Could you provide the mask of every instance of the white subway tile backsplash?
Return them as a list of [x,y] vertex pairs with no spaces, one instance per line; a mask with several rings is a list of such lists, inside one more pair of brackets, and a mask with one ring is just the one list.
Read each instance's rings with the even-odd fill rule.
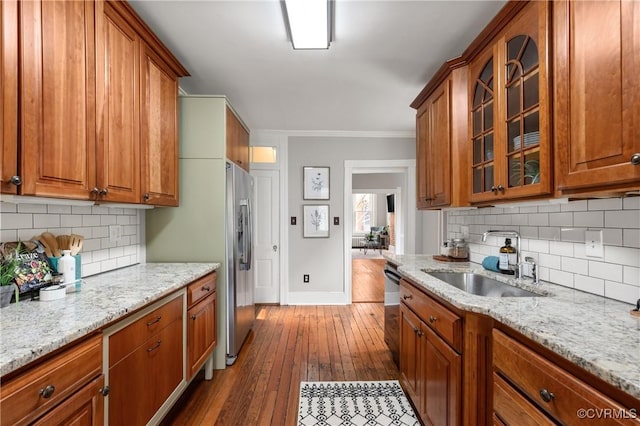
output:
[[609,246],[604,246],[604,258],[606,262],[614,263],[624,265],[631,266],[640,267],[640,249],[632,248]]
[[574,227],[598,227],[600,228],[604,226],[604,212],[600,211],[593,211],[588,212],[574,212]]
[[2,213],[1,223],[2,229],[10,229],[33,228],[33,215],[25,213]]
[[635,304],[638,299],[640,299],[640,287],[637,287],[617,282],[611,281],[605,281],[605,297],[614,299],[629,303]]
[[549,225],[551,226],[568,227],[573,226],[573,213],[569,212],[564,212],[560,213],[549,213]]
[[623,269],[621,265],[619,265],[591,260],[589,263],[589,275],[593,277],[617,281],[622,281],[622,273]]
[[550,281],[563,286],[573,288],[574,286],[574,274],[572,273],[556,270],[551,268],[549,272],[549,277]]
[[621,211],[609,211],[605,212],[605,226],[613,228],[640,228],[640,210],[623,210]]
[[640,286],[640,268],[633,267],[627,266],[623,266],[623,281],[624,283],[636,286]]
[[48,205],[47,208],[47,213],[52,214],[71,214],[72,212],[71,206],[61,205]]
[[574,274],[588,275],[589,271],[589,264],[587,260],[578,259],[571,257],[561,257],[561,269],[566,272],[576,273]]
[[640,248],[640,229],[623,229],[622,232],[622,238],[623,246],[628,247]]
[[574,280],[574,287],[579,290],[603,296],[605,295],[605,280],[591,277],[583,275],[575,275]]
[[[144,252],[144,243],[139,236],[143,234],[140,215],[145,213],[135,209],[111,208],[104,206],[71,206],[52,204],[22,204],[0,203],[0,237],[2,241],[29,240],[47,230],[57,235],[75,233],[85,237],[82,252],[83,277],[138,263],[138,252]],[[109,231],[108,226],[117,223],[123,224],[123,236],[118,243],[109,241]]]
[[607,198],[605,199],[595,199],[587,201],[588,205],[588,209],[591,211],[598,210],[618,210],[622,209],[622,198]]
[[[521,254],[538,258],[540,279],[629,302],[630,298],[640,286],[640,197],[621,198],[572,201],[567,204],[509,208],[491,208],[472,210],[451,210],[447,212],[449,219],[455,218],[456,230],[465,225],[469,227],[470,255],[472,261],[479,263],[488,255],[496,255],[500,246],[504,245],[504,237],[489,237],[486,242],[481,242],[480,234],[489,229],[516,230],[522,235]],[[586,229],[603,230],[604,258],[600,259],[585,256],[585,233]],[[447,230],[450,239],[453,234],[451,225]]]

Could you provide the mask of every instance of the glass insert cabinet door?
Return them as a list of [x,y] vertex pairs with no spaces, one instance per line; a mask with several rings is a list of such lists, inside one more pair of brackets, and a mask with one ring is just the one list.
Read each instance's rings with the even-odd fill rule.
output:
[[472,161],[471,202],[505,198],[516,198],[550,193],[551,172],[549,158],[550,152],[548,144],[547,70],[546,63],[547,35],[540,32],[548,18],[548,6],[541,2],[530,2],[498,38],[496,43],[485,50],[470,66],[470,117]]

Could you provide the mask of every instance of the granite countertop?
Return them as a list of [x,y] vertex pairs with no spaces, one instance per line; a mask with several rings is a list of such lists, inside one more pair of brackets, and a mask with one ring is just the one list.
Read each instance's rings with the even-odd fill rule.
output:
[[192,281],[220,267],[219,263],[149,263],[136,265],[86,278],[79,292],[67,294],[63,299],[45,302],[35,301],[23,301],[12,304],[0,310],[0,377],[19,368],[40,357],[49,353],[110,323],[183,287]]
[[[545,282],[540,286],[530,285],[531,279],[514,280],[512,276],[503,275],[484,270],[481,265],[469,262],[453,263],[434,261],[431,256],[395,255],[385,252],[385,258],[398,266],[401,274],[460,309],[490,316],[581,367],[616,387],[635,397],[640,399],[640,318],[629,315],[632,305]],[[425,273],[421,270],[438,271],[471,272],[478,273],[539,293],[545,293],[545,297],[514,297],[498,298],[478,296],[464,292]]]

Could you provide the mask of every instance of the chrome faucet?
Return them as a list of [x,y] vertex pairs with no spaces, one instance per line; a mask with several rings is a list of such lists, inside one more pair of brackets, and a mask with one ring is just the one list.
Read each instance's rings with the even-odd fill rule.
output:
[[521,245],[520,236],[517,231],[503,230],[488,230],[482,234],[482,240],[484,243],[489,235],[494,235],[507,237],[511,237],[516,239],[516,263],[515,278],[522,278],[522,271],[521,250]]
[[539,275],[537,269],[537,264],[534,258],[532,257],[526,256],[523,263],[531,265],[531,276],[535,285],[539,285],[540,284]]

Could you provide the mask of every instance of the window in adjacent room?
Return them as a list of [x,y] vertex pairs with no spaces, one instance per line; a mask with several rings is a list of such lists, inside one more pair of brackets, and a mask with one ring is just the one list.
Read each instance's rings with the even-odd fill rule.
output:
[[371,226],[375,224],[375,194],[366,193],[364,194],[353,194],[353,233],[358,234],[365,234],[370,232]]

